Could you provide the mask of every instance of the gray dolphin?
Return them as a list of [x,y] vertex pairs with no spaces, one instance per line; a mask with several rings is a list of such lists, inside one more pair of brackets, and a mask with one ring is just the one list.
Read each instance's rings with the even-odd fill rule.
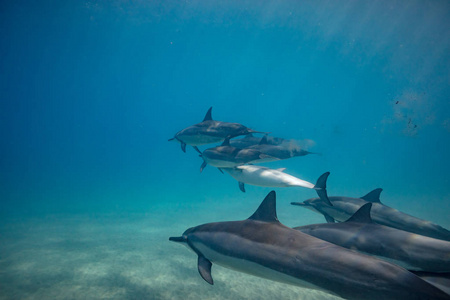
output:
[[230,142],[229,138],[226,138],[221,146],[206,149],[202,153],[198,150],[200,154],[204,161],[201,166],[200,173],[205,168],[207,164],[219,168],[232,168],[236,166],[241,165],[248,163],[257,163],[278,160],[278,158],[267,155],[255,149],[242,149],[230,146]]
[[372,203],[366,203],[347,221],[340,223],[329,223],[317,224],[295,227],[294,229],[340,246],[375,256],[392,262],[410,270],[416,270],[432,272],[450,272],[450,242],[420,235],[378,224],[372,221],[370,214]]
[[284,142],[277,145],[268,142],[268,137],[267,135],[262,138],[258,144],[247,147],[247,149],[257,150],[267,155],[280,159],[287,159],[299,156],[304,156],[310,154],[315,154],[315,153],[307,151],[303,149],[298,145],[294,142]]
[[169,139],[169,141],[175,140],[181,143],[181,147],[184,153],[187,145],[190,145],[194,147],[201,145],[219,142],[223,141],[226,137],[230,137],[230,138],[251,133],[262,133],[248,128],[241,124],[217,121],[213,120],[211,115],[212,107],[210,107],[201,123],[197,123],[182,130],[175,134],[173,138]]
[[198,255],[198,270],[202,278],[211,285],[213,284],[211,269],[213,263],[238,271],[276,281],[308,288],[318,289],[348,299],[396,299],[450,299],[449,295],[410,272],[398,266],[373,257],[358,253],[319,239],[285,226],[279,222],[276,212],[276,193],[272,190],[266,197],[252,216],[245,220],[239,221],[209,223],[188,229],[179,237],[169,237],[170,241],[181,243]]
[[[247,134],[245,137],[231,140],[230,143],[231,146],[243,149],[246,148],[256,145],[260,144],[263,138],[253,136],[253,134]],[[276,137],[268,136],[266,136],[266,143],[272,145],[280,145],[284,143],[288,143],[290,141],[285,139]]]
[[361,198],[355,198],[338,196],[328,197],[333,205],[331,206],[324,201],[318,198],[308,199],[303,202],[293,202],[290,204],[301,206],[324,215],[327,222],[333,222],[337,221],[342,222],[349,218],[363,205],[368,202],[372,202],[371,217],[376,223],[418,234],[444,240],[450,241],[450,231],[432,222],[420,219],[407,214],[385,205],[380,202],[380,198],[381,188],[377,188]]

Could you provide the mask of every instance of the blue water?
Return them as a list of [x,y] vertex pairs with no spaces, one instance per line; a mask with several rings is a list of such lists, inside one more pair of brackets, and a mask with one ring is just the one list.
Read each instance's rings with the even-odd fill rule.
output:
[[[209,166],[200,174],[201,159],[191,146],[183,154],[178,143],[166,141],[178,131],[202,120],[208,108],[213,107],[213,118],[220,121],[237,122],[275,136],[307,142],[310,151],[322,153],[264,164],[272,168],[287,167],[286,172],[312,182],[322,173],[329,171],[328,190],[330,195],[361,196],[375,188],[383,187],[382,202],[405,212],[450,228],[450,155],[450,4],[446,1],[3,1],[0,5],[0,127],[1,133],[0,178],[0,299],[50,298],[163,299],[272,299],[278,297],[305,299],[328,299],[328,294],[270,282],[218,267],[212,271],[216,283],[212,288],[197,275],[195,255],[168,240],[168,236],[179,236],[186,228],[208,222],[243,219],[251,215],[270,188],[247,186],[247,193],[242,193],[234,179]],[[322,216],[288,205],[292,201],[302,201],[316,195],[306,188],[277,189],[280,221],[289,226],[323,222]]]

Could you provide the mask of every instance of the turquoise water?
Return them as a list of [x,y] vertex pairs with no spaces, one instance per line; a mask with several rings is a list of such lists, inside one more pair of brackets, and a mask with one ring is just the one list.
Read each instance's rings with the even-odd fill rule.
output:
[[[167,240],[169,236],[178,236],[189,227],[209,222],[246,219],[271,189],[249,185],[244,195],[235,180],[209,166],[200,174],[201,159],[191,146],[183,154],[178,143],[166,141],[178,131],[201,120],[210,106],[215,120],[237,122],[280,138],[294,139],[319,154],[264,164],[271,168],[287,167],[286,172],[313,183],[325,171],[330,171],[328,194],[359,197],[378,187],[383,188],[383,203],[450,229],[450,173],[450,112],[450,4],[445,1],[374,1],[217,1],[18,1],[0,3],[0,125],[2,145],[0,159],[0,299],[275,299],[331,299],[328,294],[271,282],[217,266],[213,267],[214,286],[210,286],[198,275],[196,255]],[[280,222],[291,227],[324,221],[322,216],[288,203],[315,197],[315,192],[303,188],[277,189]]]

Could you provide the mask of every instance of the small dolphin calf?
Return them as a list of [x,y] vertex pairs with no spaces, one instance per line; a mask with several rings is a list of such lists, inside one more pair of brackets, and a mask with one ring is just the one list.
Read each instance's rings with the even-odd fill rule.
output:
[[326,181],[330,173],[327,172],[320,176],[315,185],[309,182],[300,179],[291,175],[284,173],[284,169],[270,169],[266,167],[251,165],[244,165],[240,166],[237,166],[233,168],[223,168],[223,170],[230,174],[234,178],[238,181],[240,190],[245,193],[245,183],[252,185],[268,187],[303,187],[313,189],[315,189],[320,198],[331,206],[333,205],[328,199],[326,188]]
[[202,278],[209,284],[213,284],[211,269],[213,263],[238,271],[276,281],[308,288],[318,289],[348,299],[398,300],[427,299],[450,299],[449,295],[410,272],[398,266],[373,257],[358,253],[308,235],[296,230],[286,227],[279,222],[276,212],[276,196],[274,190],[268,194],[254,214],[248,219],[240,221],[209,223],[188,229],[179,237],[169,237],[170,241],[181,243],[194,252],[198,257],[198,270]]
[[230,138],[251,133],[260,133],[248,128],[238,123],[233,123],[217,121],[212,120],[212,114],[211,116],[212,106],[207,112],[202,122],[188,127],[175,134],[174,138],[169,139],[169,141],[175,140],[181,143],[181,147],[184,153],[187,144],[195,147],[201,145],[219,142],[223,141],[226,137]]
[[382,204],[379,198],[382,188],[377,188],[361,198],[355,198],[336,196],[328,198],[333,205],[332,206],[318,198],[307,199],[303,203],[299,202],[293,202],[290,204],[301,206],[324,215],[327,222],[335,222],[335,220],[342,222],[349,218],[363,205],[368,202],[372,202],[371,217],[376,223],[418,234],[443,240],[450,241],[450,231],[434,223],[414,217],[390,207]]
[[226,138],[221,146],[206,149],[202,152],[199,151],[200,155],[204,161],[201,166],[200,173],[205,168],[207,164],[219,168],[232,168],[236,166],[241,165],[252,162],[253,163],[264,162],[278,160],[277,158],[264,154],[257,150],[253,149],[242,149],[230,146],[230,142],[229,138]]
[[409,270],[416,270],[432,272],[450,272],[450,242],[432,238],[408,232],[394,228],[378,224],[372,221],[369,213],[373,203],[366,203],[347,221],[340,223],[329,223],[308,225],[293,228],[302,232],[332,243],[343,247],[379,257],[395,263]]

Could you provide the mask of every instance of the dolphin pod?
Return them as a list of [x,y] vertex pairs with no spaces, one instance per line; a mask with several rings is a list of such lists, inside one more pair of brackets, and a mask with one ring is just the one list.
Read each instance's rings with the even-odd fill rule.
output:
[[[302,226],[294,229],[282,225],[277,219],[275,192],[270,192],[252,216],[246,220],[205,224],[188,229],[179,237],[169,237],[170,241],[181,243],[196,254],[198,258],[197,266],[202,279],[213,285],[211,269],[213,263],[256,276],[293,285],[320,290],[348,299],[450,299],[450,232],[438,225],[406,214],[382,204],[379,199],[382,189],[377,189],[360,198],[340,197],[328,197],[326,184],[329,172],[324,173],[314,184],[283,172],[285,168],[273,169],[252,164],[286,159],[311,153],[296,145],[295,141],[267,136],[257,138],[251,133],[260,133],[237,123],[214,121],[211,116],[211,107],[202,122],[188,127],[180,131],[171,139],[180,142],[182,150],[186,153],[186,145],[192,145],[203,160],[201,172],[208,164],[226,172],[238,181],[240,190],[245,193],[245,184],[268,187],[302,187],[316,190],[319,197],[291,204],[305,207],[324,215],[328,223]],[[197,146],[221,142],[220,146],[209,148],[202,152]],[[241,135],[245,137],[232,140]]]
[[371,213],[371,218],[377,223],[410,232],[442,240],[450,241],[450,231],[440,226],[429,221],[423,220],[407,214],[385,205],[381,203],[380,199],[381,187],[370,192],[366,195],[360,198],[354,198],[338,196],[328,197],[333,205],[331,206],[325,201],[319,198],[314,198],[306,200],[302,202],[293,202],[290,204],[301,206],[324,215],[327,222],[335,222],[335,220],[342,222],[351,217],[360,207],[366,203],[372,203]]
[[303,287],[321,290],[348,299],[408,299],[450,299],[449,295],[416,275],[397,265],[363,254],[346,249],[285,226],[279,222],[276,212],[276,194],[272,190],[262,202],[258,209],[247,220],[225,222],[209,223],[187,229],[180,237],[170,237],[169,240],[185,245],[197,255],[197,266],[200,276],[211,285],[214,283],[211,271],[213,263],[238,271],[272,280]]
[[337,223],[328,223],[307,225],[293,228],[302,232],[343,247],[379,257],[395,263],[410,270],[433,272],[450,272],[450,242],[412,233],[394,228],[378,224],[372,221],[370,214],[372,203],[365,204],[352,216],[345,222]]

